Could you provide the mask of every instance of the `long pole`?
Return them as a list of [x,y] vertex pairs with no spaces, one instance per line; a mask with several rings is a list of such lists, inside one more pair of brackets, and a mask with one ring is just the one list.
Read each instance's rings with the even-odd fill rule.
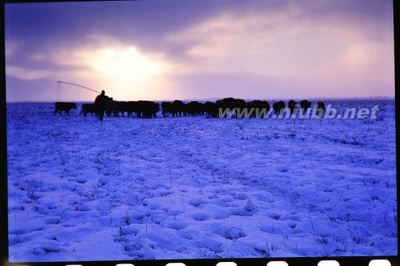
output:
[[57,81],[58,84],[65,84],[75,86],[91,91],[99,94],[100,92],[91,88],[80,85],[75,83],[62,81]]

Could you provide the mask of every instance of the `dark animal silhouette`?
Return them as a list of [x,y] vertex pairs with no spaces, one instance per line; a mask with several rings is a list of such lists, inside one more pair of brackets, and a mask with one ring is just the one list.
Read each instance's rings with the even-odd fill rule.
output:
[[165,116],[166,118],[167,114],[171,114],[173,116],[174,111],[173,104],[172,102],[162,102],[161,104],[162,114],[164,118]]
[[294,114],[297,110],[297,102],[293,100],[289,100],[288,103],[288,107],[290,111],[290,114]]
[[106,102],[105,113],[109,116],[125,116],[125,112],[128,117],[130,117],[134,115],[138,118],[153,118],[157,117],[157,113],[160,109],[159,104],[155,102],[149,101],[114,101],[113,99],[108,97],[108,102]]
[[216,102],[218,109],[222,109],[223,112],[228,109],[232,111],[236,111],[236,117],[238,117],[237,114],[237,112],[241,112],[246,106],[246,101],[242,99],[237,99],[230,97],[228,98],[224,98],[220,100],[217,100]]
[[85,104],[82,104],[81,109],[81,114],[83,114],[86,118],[87,114],[95,115],[96,113],[96,109],[94,104],[87,103],[83,103]]
[[105,111],[108,117],[109,116],[119,116],[120,114],[123,115],[122,106],[121,102],[112,100],[112,98],[110,98],[110,99],[106,104]]
[[324,102],[320,101],[316,103],[316,110],[317,114],[321,116],[325,114],[326,110],[326,106]]
[[[290,109],[290,114],[294,114],[300,108],[304,113],[311,108],[311,102],[307,100],[303,100],[299,102],[290,99],[287,104],[283,101],[274,102],[271,106],[266,100],[254,100],[247,102],[242,99],[237,99],[232,97],[220,99],[215,102],[208,101],[204,103],[196,101],[192,101],[185,103],[179,100],[175,100],[171,102],[165,101],[160,104],[152,101],[115,101],[111,98],[105,95],[104,90],[96,99],[95,104],[86,103],[82,104],[81,113],[85,115],[95,113],[102,121],[101,113],[111,116],[126,116],[130,117],[134,115],[138,118],[156,118],[159,111],[161,110],[163,118],[169,116],[174,117],[189,116],[193,117],[198,116],[205,116],[208,118],[217,118],[221,112],[223,113],[228,110],[232,112],[236,112],[236,117],[244,115],[249,115],[249,117],[257,117],[270,113],[271,107],[276,114],[282,114],[286,106]],[[56,114],[64,111],[68,114],[70,110],[76,108],[75,103],[58,102],[55,104]],[[324,114],[326,110],[325,103],[321,101],[316,103],[317,114]],[[245,107],[248,112],[243,112]]]
[[217,118],[219,114],[219,112],[217,104],[213,102],[207,101],[204,105],[204,111],[206,115],[207,118]]
[[246,101],[241,99],[237,99],[230,97],[228,98],[224,98],[220,100],[217,101],[218,107],[224,108],[228,108],[232,109],[237,108],[243,109],[242,108],[246,107]]
[[274,102],[272,107],[274,111],[276,114],[280,114],[284,111],[285,107],[285,102],[283,101],[277,101],[279,102]]
[[69,114],[69,113],[72,109],[76,109],[77,108],[75,103],[67,102],[56,102],[54,106],[55,106],[55,115],[58,114],[62,115],[62,112],[65,112],[68,116]]
[[178,117],[182,116],[187,115],[188,108],[186,104],[179,100],[176,100],[172,102],[163,102],[162,101],[161,106],[163,117],[165,117],[169,114],[173,117]]
[[197,101],[192,101],[186,104],[185,105],[185,115],[190,116],[200,116],[204,114],[204,105],[201,103]]
[[129,102],[124,102],[120,105],[122,109],[122,113],[126,112],[128,117],[132,117],[134,113],[136,116],[137,117],[139,117],[139,105],[137,101],[127,101]]
[[[267,114],[270,110],[270,106],[268,102],[264,100],[255,100],[248,102],[246,107],[250,110],[247,110],[252,113],[251,114],[250,117],[256,117],[259,115],[263,114]],[[252,112],[251,110],[252,108],[253,110]]]
[[142,118],[155,118],[157,117],[157,113],[160,109],[159,104],[155,102],[151,101],[138,101],[136,102],[137,106],[137,109],[136,114],[137,112],[137,117]]
[[132,115],[129,113],[129,102],[125,101],[120,101],[119,104],[119,114],[120,112],[121,116],[125,116],[125,112],[128,116]]
[[303,100],[301,101],[300,102],[300,106],[303,111],[303,113],[306,113],[309,108],[310,110],[311,106],[311,102],[307,100]]
[[178,100],[174,100],[172,103],[172,113],[173,117],[179,117],[184,115],[185,113],[185,105],[182,101]]

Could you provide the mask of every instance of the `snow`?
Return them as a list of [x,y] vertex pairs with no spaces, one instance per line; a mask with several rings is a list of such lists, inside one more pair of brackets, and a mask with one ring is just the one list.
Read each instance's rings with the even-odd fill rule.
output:
[[[77,110],[70,116],[54,116],[51,104],[7,104],[9,195],[9,242],[10,261],[64,261],[150,259],[289,257],[310,256],[344,256],[397,255],[397,230],[394,101],[382,102],[380,115],[377,120],[247,119],[209,119],[198,117],[145,119],[127,118],[106,118],[103,123],[90,116],[85,118],[79,115]],[[374,106],[377,102],[347,102],[356,106]]]

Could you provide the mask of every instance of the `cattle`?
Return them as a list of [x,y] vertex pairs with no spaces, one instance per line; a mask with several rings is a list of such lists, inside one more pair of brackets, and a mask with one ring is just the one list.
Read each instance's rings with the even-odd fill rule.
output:
[[224,98],[220,100],[217,100],[216,103],[219,110],[222,109],[222,112],[225,112],[227,110],[236,111],[236,117],[238,117],[237,112],[237,111],[240,112],[246,107],[246,101],[242,99],[237,99],[230,97],[228,98]]
[[112,100],[112,98],[110,98],[106,105],[105,111],[108,117],[109,116],[118,116],[121,114],[123,115],[121,102]]
[[[151,101],[146,101],[142,100],[136,101],[114,101],[113,98],[107,97],[108,101],[106,105],[105,112],[108,116],[125,116],[125,114],[129,117],[134,116],[138,118],[156,118],[160,109],[163,117],[200,116],[205,116],[208,118],[217,118],[222,111],[223,114],[227,113],[234,117],[238,118],[243,116],[250,117],[265,117],[272,109],[275,114],[281,115],[284,111],[292,115],[299,109],[306,113],[311,107],[311,102],[307,100],[303,100],[299,102],[291,100],[285,103],[284,101],[277,101],[270,105],[266,100],[254,100],[246,102],[245,100],[233,98],[232,97],[220,99],[215,102],[208,101],[204,103],[197,101],[192,101],[185,103],[179,100],[161,102],[161,104]],[[66,112],[68,114],[70,110],[76,108],[75,103],[57,102],[55,105],[56,113]],[[98,114],[96,110],[95,104],[86,103],[82,105],[81,112],[85,117],[88,114]],[[324,102],[320,101],[315,104],[316,113],[321,115],[325,113],[326,107]]]
[[83,105],[82,103],[81,110],[81,114],[83,114],[86,118],[87,114],[95,115],[96,113],[96,111],[95,104],[85,103]]
[[108,105],[106,111],[106,113],[107,111],[109,116],[120,116],[118,115],[125,116],[130,117],[134,115],[135,113],[137,118],[138,117],[139,109],[138,102],[136,101],[111,101]]
[[285,107],[285,102],[283,101],[277,101],[279,102],[274,102],[272,108],[273,106],[273,109],[276,114],[280,114],[284,111]]
[[179,117],[185,115],[185,103],[179,100],[174,100],[172,103],[172,113],[174,117]]
[[136,114],[137,112],[137,117],[142,118],[156,118],[157,116],[157,112],[160,110],[159,105],[158,103],[151,101],[137,101],[136,103],[137,107]]
[[269,110],[270,110],[270,106],[268,102],[263,100],[255,100],[248,102],[246,107],[247,107],[249,112],[251,112],[250,118],[251,117],[259,117],[259,116],[264,114],[264,115],[268,114]]
[[297,102],[293,100],[289,100],[287,106],[288,104],[289,111],[290,109],[290,114],[294,114],[297,110]]
[[76,109],[77,108],[75,103],[67,102],[56,102],[54,106],[55,106],[55,115],[58,114],[62,115],[63,110],[67,115],[69,115],[69,113],[72,109]]
[[135,115],[138,116],[138,105],[136,101],[127,101],[129,102],[124,102],[122,106],[123,110],[123,112],[126,112],[128,117],[134,116],[133,115],[133,114],[137,114]]
[[207,118],[217,118],[219,113],[218,107],[216,103],[208,101],[204,104],[204,111],[206,115]]
[[185,105],[185,115],[192,116],[200,116],[204,114],[204,105],[201,103],[197,101],[192,101],[186,104]]
[[311,108],[311,102],[307,100],[303,100],[301,101],[300,102],[300,106],[303,111],[303,113],[307,113],[305,112],[309,111],[307,110]]
[[127,113],[127,117],[128,116],[132,115],[129,112],[129,102],[125,101],[120,101],[119,104],[119,114],[120,112],[121,116],[125,116],[125,113]]
[[167,114],[171,114],[173,116],[174,111],[173,107],[173,103],[171,102],[162,102],[161,104],[162,114],[164,118],[165,116],[166,118]]
[[141,118],[142,117],[141,104],[139,104],[139,101],[129,101],[128,105],[129,113],[128,111],[128,116],[132,115],[134,113],[137,118]]
[[116,101],[110,101],[107,105],[106,111],[107,115],[112,116],[120,116],[118,115],[124,116],[126,112],[128,118],[134,114],[138,118],[152,118],[157,117],[156,114],[159,110],[159,104],[151,101],[130,101],[126,102]]
[[316,103],[316,110],[317,114],[321,116],[325,114],[326,108],[325,103],[321,101],[320,101]]
[[241,109],[246,107],[246,101],[245,101],[241,99],[237,99],[230,97],[228,98],[224,98],[220,100],[217,101],[218,107],[225,108],[233,109],[237,108]]

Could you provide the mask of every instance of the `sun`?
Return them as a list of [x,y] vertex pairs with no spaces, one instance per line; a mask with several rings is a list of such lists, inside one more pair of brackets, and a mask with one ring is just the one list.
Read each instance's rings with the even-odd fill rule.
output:
[[163,75],[166,71],[167,65],[166,61],[161,57],[153,54],[149,55],[132,46],[111,46],[98,48],[85,51],[83,58],[86,64],[95,74],[101,82],[101,86],[106,86],[112,89],[113,93],[120,98],[135,97],[154,87],[158,84],[162,83]]
[[141,53],[135,47],[129,47],[125,48],[104,48],[94,52],[91,58],[89,59],[89,63],[93,69],[111,78],[114,78],[130,80],[142,80],[161,73],[163,69],[163,64]]

